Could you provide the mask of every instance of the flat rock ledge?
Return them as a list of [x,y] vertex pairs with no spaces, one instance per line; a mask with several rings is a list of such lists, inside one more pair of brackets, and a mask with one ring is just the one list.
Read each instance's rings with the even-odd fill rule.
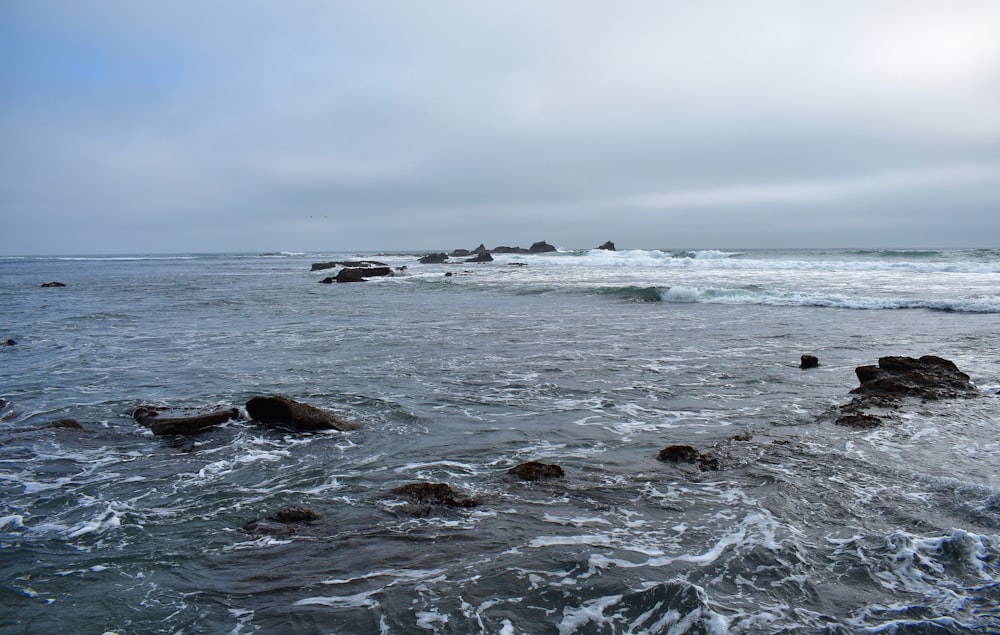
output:
[[329,411],[284,397],[284,396],[256,396],[246,403],[246,410],[253,420],[269,425],[307,432],[330,430],[347,431],[359,429],[361,424],[345,420]]
[[850,391],[856,397],[839,408],[841,414],[834,422],[839,425],[861,429],[877,427],[894,411],[901,409],[905,399],[917,399],[928,401],[962,398],[974,398],[982,395],[968,375],[960,370],[952,361],[936,356],[926,355],[919,358],[900,356],[881,357],[876,365],[858,366],[855,371],[861,385]]
[[236,408],[226,408],[207,411],[203,409],[193,408],[165,408],[153,406],[140,406],[133,411],[132,415],[135,421],[148,428],[157,436],[168,435],[191,435],[196,434],[210,427],[216,426],[231,420],[240,418],[240,411]]

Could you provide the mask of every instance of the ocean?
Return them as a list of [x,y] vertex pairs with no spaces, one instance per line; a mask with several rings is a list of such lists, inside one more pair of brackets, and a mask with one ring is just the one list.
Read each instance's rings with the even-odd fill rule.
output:
[[[0,258],[0,343],[0,432],[0,633],[498,633],[664,633],[914,634],[1000,633],[1000,249],[984,250],[565,250],[543,254],[495,254],[493,263],[419,264],[420,253],[300,253]],[[836,414],[858,384],[854,369],[891,355],[945,357],[970,376],[982,395],[973,399],[906,400],[877,427],[860,429],[835,424]],[[244,414],[247,400],[281,394],[362,424],[358,431],[305,433],[258,425]],[[240,417],[192,436],[155,436],[131,415],[140,406],[242,409]],[[397,274],[349,284],[320,284],[332,271],[311,271],[312,262],[380,260]],[[445,483],[476,506],[415,505],[396,490],[411,483]],[[717,469],[658,460],[660,449],[683,444],[714,458]],[[559,465],[563,477],[523,482],[507,470],[530,460]],[[319,520],[269,525],[266,519],[289,507],[308,507]],[[816,355],[819,367],[800,369],[803,354]],[[73,418],[83,430],[50,424]]]

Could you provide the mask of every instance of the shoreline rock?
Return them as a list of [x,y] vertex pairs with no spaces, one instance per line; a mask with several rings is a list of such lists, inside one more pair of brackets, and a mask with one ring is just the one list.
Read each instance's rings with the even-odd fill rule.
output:
[[688,445],[671,445],[662,449],[658,455],[657,459],[664,462],[679,463],[687,463],[696,464],[701,471],[710,471],[719,469],[719,461],[718,457],[711,453],[703,453]]
[[547,464],[536,461],[532,461],[523,463],[509,469],[507,473],[509,475],[515,476],[525,481],[534,481],[546,479],[559,478],[564,477],[564,471],[559,465],[553,464]]

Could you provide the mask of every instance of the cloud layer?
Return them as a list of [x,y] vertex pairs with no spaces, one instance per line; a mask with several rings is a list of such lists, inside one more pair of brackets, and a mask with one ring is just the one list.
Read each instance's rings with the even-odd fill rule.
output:
[[0,201],[4,219],[0,254],[389,249],[443,249],[480,243],[527,244],[542,237],[563,247],[591,247],[609,238],[626,247],[994,246],[1000,234],[1000,54],[1000,5],[989,0],[957,2],[725,3],[639,2],[620,5],[592,2],[214,2],[133,3],[40,1],[0,7],[0,139]]

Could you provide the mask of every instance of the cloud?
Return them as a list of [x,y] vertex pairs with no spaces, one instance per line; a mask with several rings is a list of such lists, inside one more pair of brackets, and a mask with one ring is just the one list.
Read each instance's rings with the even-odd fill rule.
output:
[[[294,7],[261,1],[149,4],[45,1],[0,7],[0,80],[8,87],[0,111],[0,201],[6,218],[0,253],[113,249],[157,237],[160,251],[389,248],[436,248],[477,242],[528,242],[541,230],[554,242],[575,247],[627,235],[738,245],[764,223],[789,229],[759,236],[799,246],[818,239],[814,224],[830,225],[824,236],[850,236],[857,226],[890,232],[901,209],[927,209],[927,218],[955,212],[951,201],[962,200],[961,225],[911,238],[927,245],[942,236],[978,245],[994,223],[1000,160],[1000,45],[990,26],[1000,22],[1000,7],[992,2],[727,3],[711,7],[678,2],[636,2],[626,6],[587,2],[296,3]],[[899,233],[865,236],[866,241],[899,240]],[[78,224],[90,232],[60,232]]]

